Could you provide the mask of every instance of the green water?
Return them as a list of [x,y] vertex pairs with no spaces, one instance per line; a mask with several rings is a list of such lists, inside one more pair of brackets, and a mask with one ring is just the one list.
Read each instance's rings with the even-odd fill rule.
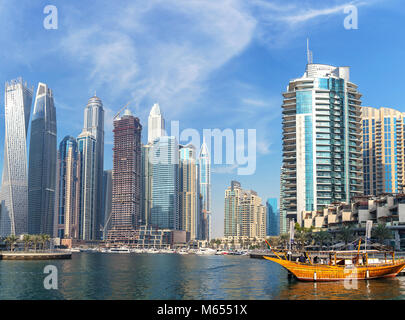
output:
[[[201,299],[405,299],[405,277],[365,281],[358,281],[357,286],[353,283],[347,288],[343,282],[324,283],[300,282],[288,279],[286,271],[276,264],[263,260],[251,259],[247,256],[209,256],[162,254],[116,254],[94,253],[73,253],[71,260],[35,261],[0,261],[0,299]],[[43,272],[46,265],[55,265],[58,270],[58,290],[45,290],[43,283],[46,276]]]

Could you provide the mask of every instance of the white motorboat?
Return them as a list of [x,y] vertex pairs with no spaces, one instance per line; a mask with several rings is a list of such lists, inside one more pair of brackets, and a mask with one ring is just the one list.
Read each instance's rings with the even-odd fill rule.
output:
[[227,251],[223,250],[219,250],[217,251],[216,251],[215,255],[227,255],[230,253]]
[[130,249],[123,247],[119,247],[121,248],[112,248],[107,251],[109,253],[129,253],[131,252]]
[[217,251],[213,249],[209,248],[201,248],[195,252],[197,253],[195,254],[200,255],[215,255]]

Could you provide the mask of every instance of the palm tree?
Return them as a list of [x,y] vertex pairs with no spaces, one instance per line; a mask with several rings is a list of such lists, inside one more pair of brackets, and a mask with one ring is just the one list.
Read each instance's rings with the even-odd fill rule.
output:
[[14,245],[17,241],[17,237],[13,234],[7,237],[5,241],[10,244],[10,251],[13,251],[14,247]]
[[37,246],[40,241],[40,239],[39,235],[32,235],[31,237],[34,244],[34,248],[36,252],[37,250]]
[[384,244],[384,243],[386,239],[390,239],[392,236],[392,232],[387,228],[385,224],[378,224],[374,229],[373,227],[372,231],[373,238],[376,238],[380,244]]
[[285,247],[286,247],[289,240],[289,235],[288,233],[284,233],[280,235],[280,241],[284,246]]
[[26,252],[29,247],[29,245],[31,241],[31,236],[29,234],[25,234],[23,237],[24,245],[24,252],[25,250]]
[[347,246],[348,243],[354,239],[354,231],[352,226],[345,226],[340,230],[340,234],[339,235],[341,240],[344,241],[345,245]]
[[320,231],[316,233],[315,232],[314,237],[315,241],[318,243],[322,250],[323,245],[326,243],[326,244],[330,243],[331,237],[330,233],[326,231]]
[[[43,250],[44,248],[45,250],[44,245],[49,244],[50,244],[49,242],[51,238],[50,235],[46,234],[45,234],[41,236],[43,241]],[[50,248],[50,245],[49,246]]]

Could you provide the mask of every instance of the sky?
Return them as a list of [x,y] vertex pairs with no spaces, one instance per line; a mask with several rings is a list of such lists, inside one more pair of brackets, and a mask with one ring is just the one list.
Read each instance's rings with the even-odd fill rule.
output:
[[[243,188],[256,190],[264,204],[267,198],[279,198],[279,188],[281,157],[281,115],[282,95],[289,81],[302,76],[307,63],[306,42],[309,38],[314,63],[319,63],[351,67],[351,81],[359,86],[364,106],[391,107],[405,112],[405,103],[403,98],[404,50],[405,10],[400,0],[339,1],[335,0],[273,0],[122,0],[116,1],[94,0],[46,0],[0,0],[0,83],[21,77],[36,89],[38,82],[44,82],[53,90],[57,112],[58,144],[66,135],[79,136],[83,126],[83,113],[88,99],[96,93],[102,99],[105,109],[105,169],[112,169],[112,118],[130,100],[130,110],[140,118],[143,128],[143,142],[147,140],[147,117],[153,104],[158,102],[166,122],[179,121],[181,131],[191,127],[202,134],[202,129],[256,130],[256,170],[251,175],[238,175],[237,164],[214,165],[212,169],[213,221],[213,237],[223,236],[224,192],[232,179],[241,182]],[[44,8],[51,4],[58,9],[58,29],[44,29]],[[4,88],[0,92],[0,169],[2,169],[4,136]],[[349,5],[356,6],[358,15],[358,29],[345,29],[344,20],[353,12],[345,10]]]

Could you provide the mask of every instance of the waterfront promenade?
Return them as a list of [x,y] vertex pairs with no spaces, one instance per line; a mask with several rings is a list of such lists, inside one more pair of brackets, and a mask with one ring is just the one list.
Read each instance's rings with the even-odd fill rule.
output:
[[67,259],[71,259],[71,255],[73,255],[69,252],[63,251],[44,251],[34,252],[28,251],[30,252],[20,251],[0,251],[0,260],[46,260]]

